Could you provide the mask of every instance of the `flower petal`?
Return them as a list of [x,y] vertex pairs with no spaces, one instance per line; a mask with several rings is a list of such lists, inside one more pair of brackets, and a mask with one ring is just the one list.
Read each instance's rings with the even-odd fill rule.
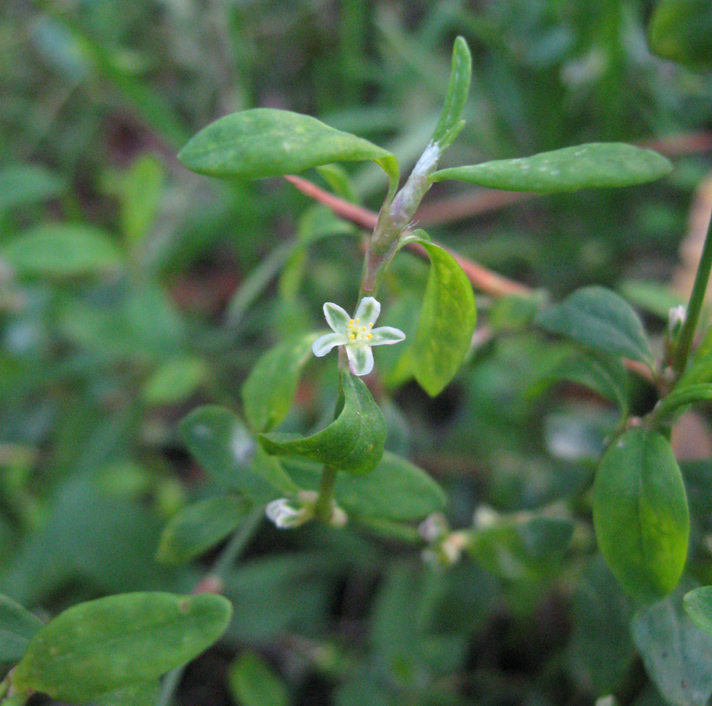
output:
[[338,305],[327,301],[323,306],[324,315],[329,326],[335,333],[346,334],[350,318],[346,311]]
[[362,376],[371,372],[374,366],[374,358],[370,346],[363,345],[357,346],[347,346],[346,350],[350,365],[350,368],[354,375],[358,376]]
[[312,350],[315,356],[322,357],[331,351],[335,346],[345,345],[348,341],[347,336],[341,333],[329,333],[317,339],[312,346]]
[[381,307],[380,303],[373,297],[364,297],[360,302],[353,319],[360,319],[359,323],[362,325],[374,324],[380,313]]
[[371,346],[378,345],[392,345],[403,341],[406,337],[405,333],[398,329],[393,327],[380,327],[372,330],[372,339],[368,340]]

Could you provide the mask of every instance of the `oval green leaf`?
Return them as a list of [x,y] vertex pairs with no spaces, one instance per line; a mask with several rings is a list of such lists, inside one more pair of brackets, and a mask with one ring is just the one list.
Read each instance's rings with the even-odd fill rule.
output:
[[199,556],[224,539],[237,528],[250,508],[250,504],[242,498],[232,495],[226,495],[200,501],[185,508],[171,518],[162,533],[160,543],[156,553],[156,560],[162,563],[178,565],[186,563]]
[[11,240],[0,249],[0,259],[10,265],[19,275],[56,277],[96,275],[119,269],[123,264],[123,255],[108,234],[96,228],[88,226],[55,223],[38,226]]
[[204,406],[195,410],[181,422],[180,427],[182,435],[190,452],[214,480],[227,490],[237,490],[259,503],[266,503],[285,494],[293,494],[298,490],[276,460],[264,454],[240,419],[229,410],[218,406]]
[[207,365],[200,359],[192,357],[179,357],[165,362],[148,378],[143,389],[143,398],[150,405],[175,404],[187,400],[196,392],[203,383],[208,375]]
[[453,168],[437,171],[430,177],[431,181],[458,180],[490,188],[548,194],[574,191],[586,188],[621,187],[645,183],[661,178],[672,170],[672,166],[668,160],[655,152],[622,143],[591,143],[538,154],[531,157],[486,162],[478,165]]
[[603,287],[593,286],[578,289],[561,302],[541,312],[536,318],[536,323],[547,331],[565,336],[579,343],[608,354],[625,357],[650,364],[653,358],[649,343],[641,321],[634,309],[617,294]]
[[66,191],[67,185],[65,180],[39,165],[24,164],[5,167],[0,172],[0,212],[13,208],[30,205],[55,198]]
[[692,68],[703,69],[712,67],[712,44],[709,39],[712,34],[712,4],[707,0],[661,0],[656,7],[648,29],[648,41],[652,51],[662,57],[685,65]]
[[600,551],[624,590],[641,601],[656,600],[670,593],[679,582],[686,560],[689,534],[689,514],[685,489],[680,470],[667,440],[657,432],[632,428],[609,447],[602,457],[593,486],[593,519]]
[[308,437],[292,434],[278,433],[260,434],[258,438],[262,446],[269,454],[296,456],[326,464],[334,469],[357,473],[367,473],[375,469],[383,454],[387,430],[383,415],[364,382],[349,372],[343,370],[339,376],[345,402],[341,412],[334,422],[318,433]]
[[170,670],[191,660],[210,646],[223,634],[231,618],[232,610],[230,602],[222,596],[204,594],[193,596],[182,596],[155,592],[117,595],[77,605],[63,612],[40,630],[32,639],[25,655],[13,673],[12,682],[21,691],[38,691],[56,699],[81,702],[137,683],[150,681]]
[[387,174],[392,185],[398,181],[398,164],[392,154],[368,141],[330,127],[312,117],[282,110],[259,108],[236,113],[219,119],[201,131],[188,142],[178,155],[179,161],[191,171],[209,176],[250,180],[299,173],[311,168],[336,162],[372,160],[379,164]]
[[447,94],[439,120],[430,142],[439,144],[442,150],[448,147],[454,140],[464,125],[460,118],[468,96],[471,79],[471,55],[464,37],[458,36],[455,41],[453,48],[451,71]]
[[706,586],[690,591],[684,596],[683,605],[685,612],[689,618],[697,627],[706,632],[712,634],[712,586]]
[[473,289],[462,269],[451,255],[437,245],[421,239],[420,243],[428,253],[431,265],[423,304],[412,350],[412,361],[413,373],[417,381],[430,396],[438,395],[457,373],[469,348],[476,321],[476,309]]
[[301,371],[311,357],[311,345],[319,334],[309,334],[291,338],[274,347],[259,359],[242,388],[242,395],[245,416],[252,428],[262,432],[269,431],[282,422],[288,413],[297,388]]
[[0,662],[15,662],[23,656],[30,640],[43,624],[39,618],[6,596],[0,594]]

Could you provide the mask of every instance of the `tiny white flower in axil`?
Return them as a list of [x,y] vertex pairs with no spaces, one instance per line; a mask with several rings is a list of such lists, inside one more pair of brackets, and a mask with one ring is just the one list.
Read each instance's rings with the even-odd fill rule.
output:
[[374,362],[371,347],[378,345],[391,345],[405,340],[405,334],[399,329],[392,327],[372,328],[380,313],[380,304],[374,297],[365,297],[361,301],[352,319],[346,311],[336,304],[329,302],[325,303],[323,309],[326,320],[333,332],[325,335],[316,340],[312,347],[315,356],[322,357],[336,346],[345,346],[351,371],[358,376],[367,375],[373,368]]

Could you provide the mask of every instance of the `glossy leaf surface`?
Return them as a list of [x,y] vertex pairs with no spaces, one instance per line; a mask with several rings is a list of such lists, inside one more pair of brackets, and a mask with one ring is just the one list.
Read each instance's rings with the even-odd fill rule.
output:
[[336,162],[373,160],[381,166],[394,183],[398,178],[398,167],[394,156],[385,150],[365,140],[330,127],[312,117],[282,110],[259,108],[236,113],[222,118],[205,128],[190,140],[178,155],[179,161],[191,171],[210,176],[248,180],[299,173],[311,168]]
[[301,371],[312,356],[310,347],[319,334],[309,334],[291,338],[277,345],[259,359],[242,387],[242,395],[245,416],[252,427],[258,431],[264,432],[269,431],[282,422],[287,415],[297,388]]
[[260,434],[259,440],[265,450],[272,454],[300,457],[326,464],[334,469],[357,473],[367,473],[375,469],[383,454],[386,436],[386,424],[381,412],[364,382],[349,372],[341,371],[340,379],[345,401],[339,416],[322,431],[307,437],[291,434],[280,433]]
[[244,499],[233,495],[226,495],[197,502],[185,508],[171,518],[164,530],[156,554],[156,561],[169,564],[183,564],[199,556],[225,538],[238,527],[250,506]]
[[624,590],[639,600],[652,601],[669,594],[678,583],[686,561],[689,532],[689,516],[686,494],[680,470],[667,440],[656,432],[640,429],[630,429],[611,445],[602,457],[593,487],[593,517],[599,549]]
[[536,320],[537,324],[549,332],[559,334],[602,352],[648,363],[652,360],[652,353],[640,319],[637,314],[627,302],[611,290],[597,286],[583,288],[575,291],[560,303],[541,312]]
[[587,188],[622,187],[644,183],[661,178],[672,170],[672,166],[668,160],[655,152],[622,143],[591,143],[538,154],[530,157],[487,162],[477,165],[446,169],[433,173],[430,181],[458,180],[490,188],[546,194],[574,191]]
[[233,610],[228,600],[216,595],[179,596],[165,593],[133,593],[113,596],[77,605],[63,612],[40,630],[31,641],[26,653],[13,674],[13,683],[21,690],[35,690],[57,699],[83,702],[105,693],[141,682],[147,682],[194,658],[217,640],[227,627]]
[[414,377],[430,396],[438,395],[457,373],[469,348],[476,321],[476,310],[473,290],[465,274],[452,256],[441,248],[422,239],[421,244],[426,250],[430,259],[430,270],[423,304],[412,350],[412,362]]

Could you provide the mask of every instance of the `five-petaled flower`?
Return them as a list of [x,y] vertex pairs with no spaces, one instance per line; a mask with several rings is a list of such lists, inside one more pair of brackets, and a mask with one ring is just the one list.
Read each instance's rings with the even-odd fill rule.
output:
[[345,346],[351,371],[358,376],[367,375],[373,368],[374,362],[371,347],[377,345],[391,345],[405,340],[405,334],[397,328],[389,327],[372,328],[380,313],[380,304],[374,297],[365,297],[361,301],[353,318],[350,318],[346,311],[339,306],[330,302],[325,303],[323,309],[326,320],[333,332],[325,335],[315,341],[312,348],[315,355],[320,358],[337,346]]

